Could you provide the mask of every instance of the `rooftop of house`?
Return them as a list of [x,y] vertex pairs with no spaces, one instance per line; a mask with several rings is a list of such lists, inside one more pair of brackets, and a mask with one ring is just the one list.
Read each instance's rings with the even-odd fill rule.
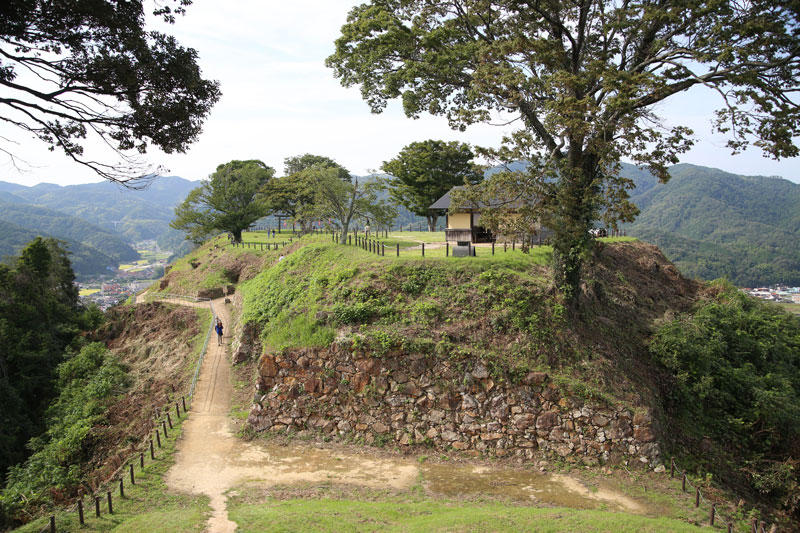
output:
[[[521,207],[524,201],[518,198],[505,201],[498,199],[493,199],[488,202],[479,202],[470,206],[458,207],[465,210],[478,210],[485,207],[499,207],[503,206],[511,208]],[[451,189],[435,202],[429,206],[429,209],[436,210],[449,210],[452,202],[451,195],[454,191],[464,189],[464,186],[456,186]]]

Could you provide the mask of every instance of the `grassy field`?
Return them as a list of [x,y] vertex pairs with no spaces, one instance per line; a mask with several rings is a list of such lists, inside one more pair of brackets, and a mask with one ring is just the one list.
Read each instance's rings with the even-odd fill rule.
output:
[[238,532],[301,531],[405,532],[452,531],[466,532],[499,531],[525,531],[548,532],[578,531],[585,532],[685,532],[709,529],[666,518],[650,518],[627,514],[596,510],[580,510],[565,508],[539,508],[500,504],[470,504],[441,501],[404,502],[388,501],[373,502],[369,501],[296,499],[285,501],[274,501],[263,504],[233,504],[229,511],[230,518],[238,523]]
[[800,315],[800,304],[796,303],[783,303],[781,304],[776,304],[788,312],[798,315]]

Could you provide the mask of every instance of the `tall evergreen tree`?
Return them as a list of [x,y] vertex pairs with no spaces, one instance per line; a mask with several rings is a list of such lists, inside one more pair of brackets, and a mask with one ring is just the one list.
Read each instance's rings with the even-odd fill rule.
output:
[[25,442],[43,430],[43,414],[54,395],[54,370],[63,359],[64,350],[77,333],[80,316],[80,309],[77,288],[74,283],[74,275],[67,254],[57,241],[39,237],[25,247],[12,266],[0,265],[0,400],[3,406],[0,410],[0,479],[4,479],[8,467],[21,461],[27,454]]
[[473,162],[474,155],[468,145],[462,143],[433,140],[410,143],[401,150],[398,156],[382,165],[382,169],[394,177],[388,184],[392,198],[413,213],[427,218],[429,232],[435,230],[438,213],[431,211],[428,207],[455,186],[477,183],[483,179],[483,173]]

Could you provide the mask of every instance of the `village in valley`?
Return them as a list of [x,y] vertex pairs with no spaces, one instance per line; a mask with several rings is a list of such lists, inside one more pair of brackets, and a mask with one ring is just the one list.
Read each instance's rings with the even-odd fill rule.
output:
[[164,250],[159,247],[155,240],[146,240],[135,243],[134,247],[142,258],[132,263],[118,265],[116,269],[108,266],[108,275],[78,282],[80,299],[85,305],[94,304],[103,310],[107,309],[126,300],[133,295],[147,287],[162,276],[172,254],[171,250]]

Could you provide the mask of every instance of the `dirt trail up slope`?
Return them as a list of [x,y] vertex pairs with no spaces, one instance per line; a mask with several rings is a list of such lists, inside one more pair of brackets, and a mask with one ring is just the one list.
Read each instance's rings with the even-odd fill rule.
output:
[[[379,457],[375,454],[346,452],[322,449],[306,444],[283,446],[273,444],[244,442],[232,433],[228,418],[232,394],[230,359],[226,351],[231,338],[226,334],[220,347],[212,334],[200,373],[188,420],[184,424],[183,434],[178,444],[175,463],[168,473],[166,481],[170,489],[209,496],[212,512],[206,530],[213,532],[234,532],[237,525],[228,518],[226,506],[226,493],[229,489],[246,484],[265,488],[296,483],[334,482],[372,488],[402,490],[411,488],[422,475],[428,488],[431,492],[454,496],[467,485],[491,492],[498,478],[510,475],[497,469],[473,468],[468,470],[437,467],[422,465],[412,459]],[[508,481],[518,487],[528,501],[585,508],[595,507],[601,503],[632,513],[647,513],[647,509],[638,502],[617,492],[601,491],[591,494],[575,480],[525,473],[521,477],[514,475]],[[214,310],[229,332],[233,329],[227,304],[219,298],[213,301]],[[207,305],[200,303],[171,301],[195,307]],[[448,490],[452,484],[456,493]]]

